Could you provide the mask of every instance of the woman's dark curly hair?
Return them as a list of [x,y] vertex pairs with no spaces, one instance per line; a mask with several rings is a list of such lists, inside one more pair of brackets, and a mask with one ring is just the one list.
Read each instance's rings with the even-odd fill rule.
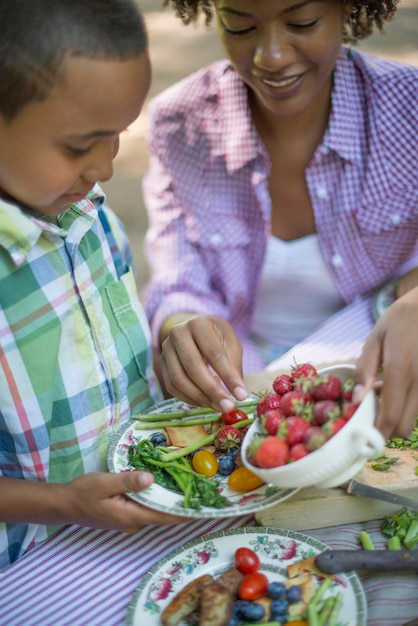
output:
[[[346,43],[354,43],[371,35],[375,26],[379,31],[383,31],[384,23],[392,19],[396,11],[398,0],[353,0],[353,6],[349,22],[344,29],[343,38]],[[172,5],[175,10],[177,16],[186,24],[196,21],[203,14],[207,25],[211,22],[214,16],[214,0],[164,0],[163,6]]]

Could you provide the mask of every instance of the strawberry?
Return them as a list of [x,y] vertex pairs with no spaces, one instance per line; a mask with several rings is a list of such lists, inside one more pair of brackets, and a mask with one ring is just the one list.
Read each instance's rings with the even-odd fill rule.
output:
[[293,389],[292,377],[287,374],[281,374],[275,378],[272,384],[273,389],[275,393],[282,396]]
[[293,462],[302,458],[308,455],[310,452],[307,448],[305,443],[299,443],[297,444],[296,444],[290,448],[289,452],[288,463]]
[[267,411],[261,416],[260,420],[262,432],[263,432],[272,436],[276,436],[280,425],[284,420],[284,416],[280,409],[276,408],[277,409],[271,409]]
[[309,451],[313,451],[319,448],[326,442],[328,438],[326,433],[321,427],[317,426],[311,426],[306,432],[304,438],[304,442],[306,446]]
[[346,420],[342,418],[338,418],[336,419],[331,421],[326,424],[325,423],[324,429],[327,436],[329,438],[333,437],[337,432],[343,428],[346,423]]
[[262,395],[257,405],[256,413],[257,413],[258,418],[267,411],[273,409],[280,408],[280,400],[281,396],[280,396],[275,393],[267,393],[269,394]]
[[353,403],[349,401],[343,403],[341,411],[341,417],[345,419],[346,421],[350,419],[357,409],[359,405]]
[[305,407],[303,395],[300,391],[290,391],[285,394],[281,397],[280,404],[280,408],[283,414],[287,417],[291,415],[300,415]]
[[354,379],[351,377],[349,377],[343,382],[342,387],[342,399],[351,402],[353,393],[354,385]]
[[313,425],[321,426],[326,423],[330,420],[338,418],[341,414],[341,410],[339,404],[332,400],[321,400],[314,403],[312,408],[313,414]]
[[261,468],[267,469],[284,465],[287,463],[289,449],[286,443],[280,438],[273,436],[262,437],[258,436],[250,443],[249,450],[249,460],[254,465]]
[[341,398],[342,390],[342,384],[340,378],[334,375],[325,375],[323,376],[318,376],[311,386],[311,394],[315,400],[337,400]]
[[310,423],[300,416],[294,415],[286,418],[280,427],[279,432],[279,436],[285,440],[289,447],[293,446],[304,441],[304,437],[306,432],[310,427]]
[[225,452],[230,449],[235,448],[239,448],[242,442],[244,436],[243,431],[231,425],[223,425],[217,432],[215,436],[214,443],[216,449]]
[[311,377],[315,377],[318,375],[317,371],[315,367],[308,363],[304,363],[299,365],[295,364],[292,368],[291,375],[292,382],[294,382],[302,377],[305,378]]

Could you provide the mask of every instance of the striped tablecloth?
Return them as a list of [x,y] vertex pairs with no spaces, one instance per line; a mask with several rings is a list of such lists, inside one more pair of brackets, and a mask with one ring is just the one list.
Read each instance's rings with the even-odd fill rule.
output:
[[[185,524],[163,528],[147,527],[133,535],[70,526],[19,560],[0,577],[0,625],[5,626],[116,626],[124,623],[129,602],[136,587],[149,569],[172,550],[190,540],[212,532],[254,524],[253,518],[248,517],[204,521],[200,520]],[[400,626],[418,615],[418,574],[413,574],[361,575],[368,606],[368,626]],[[308,534],[335,548],[358,548],[359,531],[364,528],[371,534],[377,548],[384,548],[384,539],[379,530],[379,521],[310,531]]]
[[[124,623],[129,602],[136,587],[151,567],[174,549],[199,536],[231,528],[238,528],[256,523],[251,516],[213,520],[197,520],[176,526],[162,527],[147,526],[135,535],[70,526],[27,554],[0,576],[0,626],[117,626]],[[368,303],[359,302],[351,305],[332,319],[307,341],[290,352],[298,361],[329,362],[348,360],[358,357],[364,339],[372,327]],[[399,626],[418,616],[418,574],[361,575],[368,606],[368,626]],[[363,529],[372,535],[376,548],[384,548],[385,540],[380,531],[378,521],[320,529],[304,532],[335,548],[358,548],[359,531]],[[271,369],[289,366],[289,353],[271,365]]]

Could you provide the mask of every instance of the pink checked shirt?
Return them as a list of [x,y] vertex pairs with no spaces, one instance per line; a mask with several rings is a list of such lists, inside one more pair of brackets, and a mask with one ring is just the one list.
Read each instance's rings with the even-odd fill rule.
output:
[[[147,236],[147,252],[153,276],[142,295],[157,346],[160,326],[171,314],[185,311],[218,315],[231,322],[244,344],[244,367],[246,371],[261,369],[262,364],[248,338],[271,222],[271,206],[268,189],[269,161],[266,151],[252,123],[247,102],[246,88],[227,60],[206,67],[157,96],[150,104],[150,168],[143,185],[150,226]],[[418,176],[417,172],[418,92],[418,68],[389,61],[380,60],[343,47],[335,70],[329,126],[305,173],[322,252],[342,296],[347,303],[368,295],[390,278],[418,265],[418,251],[414,251],[418,236]]]

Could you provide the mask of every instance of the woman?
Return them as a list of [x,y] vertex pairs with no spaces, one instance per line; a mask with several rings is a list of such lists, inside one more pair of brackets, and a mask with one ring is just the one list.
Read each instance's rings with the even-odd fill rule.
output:
[[[204,14],[208,22],[216,17],[219,35],[229,59],[206,67],[163,93],[150,104],[150,169],[143,186],[151,224],[147,240],[152,276],[143,297],[152,326],[154,345],[157,351],[174,325],[192,318],[194,324],[207,325],[207,349],[223,355],[218,338],[220,320],[230,322],[244,345],[244,371],[255,371],[308,335],[333,314],[357,298],[366,297],[393,276],[398,277],[400,294],[416,284],[418,217],[418,187],[416,183],[417,68],[369,57],[346,46],[366,37],[393,17],[397,3],[372,0],[342,1],[250,0],[170,1],[185,24]],[[190,326],[190,344],[195,346],[195,371],[199,358],[213,364]],[[185,346],[176,345],[174,333],[164,351],[164,359],[175,360]]]

